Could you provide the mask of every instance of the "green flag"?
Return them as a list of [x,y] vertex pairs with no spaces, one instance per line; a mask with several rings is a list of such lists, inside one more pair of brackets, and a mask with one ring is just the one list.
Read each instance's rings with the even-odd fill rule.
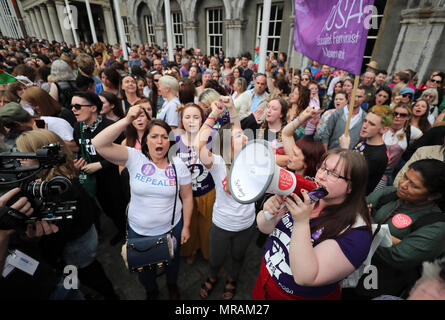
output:
[[1,69],[0,70],[0,84],[8,84],[17,81],[17,79],[16,78],[5,71]]

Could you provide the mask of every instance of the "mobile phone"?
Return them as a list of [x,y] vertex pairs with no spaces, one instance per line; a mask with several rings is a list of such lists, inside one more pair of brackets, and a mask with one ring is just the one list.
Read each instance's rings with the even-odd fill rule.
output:
[[309,196],[311,200],[311,204],[317,202],[323,198],[328,195],[328,191],[322,186],[319,186],[313,190],[309,192],[308,191],[308,196]]
[[41,129],[45,129],[45,121],[42,119],[35,119],[36,126]]

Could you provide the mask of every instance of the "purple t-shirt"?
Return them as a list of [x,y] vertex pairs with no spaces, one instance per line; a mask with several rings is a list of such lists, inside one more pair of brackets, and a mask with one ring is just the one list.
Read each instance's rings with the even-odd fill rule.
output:
[[[266,267],[272,277],[279,286],[287,293],[303,297],[312,298],[319,298],[329,295],[337,286],[338,282],[332,284],[316,287],[301,286],[295,283],[291,271],[289,259],[289,250],[293,223],[293,219],[288,211],[277,225],[275,229],[270,236],[266,244],[264,257]],[[371,235],[364,227],[352,229],[335,239],[346,257],[357,270],[368,255],[371,243]],[[313,242],[317,240],[322,234],[322,230],[316,230],[311,236]],[[310,224],[314,223],[316,219],[311,219]]]
[[[184,144],[180,136],[176,136],[177,151],[177,155],[186,165],[190,171],[192,175],[192,188],[194,197],[201,196],[207,193],[212,190],[215,186],[214,181],[210,173],[204,165],[199,160],[196,148],[191,147]],[[207,145],[207,149],[211,150],[211,136]]]

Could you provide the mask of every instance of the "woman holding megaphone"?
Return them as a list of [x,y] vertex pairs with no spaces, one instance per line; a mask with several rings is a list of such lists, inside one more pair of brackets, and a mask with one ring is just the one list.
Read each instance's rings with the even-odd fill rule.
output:
[[[254,204],[241,204],[235,201],[229,192],[228,183],[228,176],[231,163],[237,154],[247,142],[248,138],[244,134],[240,126],[239,118],[235,110],[231,97],[222,96],[211,104],[212,111],[198,133],[197,142],[199,146],[199,157],[201,161],[211,174],[215,182],[216,196],[213,208],[212,223],[210,231],[210,242],[209,275],[201,287],[200,296],[204,299],[210,295],[217,282],[217,275],[225,260],[227,250],[229,246],[232,260],[232,265],[224,288],[223,299],[232,299],[236,292],[237,279],[242,267],[246,251],[254,232],[255,212]],[[218,132],[219,136],[214,137],[213,142],[219,138],[221,151],[219,155],[214,154],[208,150],[206,145],[209,137],[212,133],[217,120],[227,108],[232,122],[221,127]]]
[[[342,149],[333,149],[325,154],[315,176],[315,182],[327,190],[329,194],[316,203],[312,203],[306,190],[301,190],[302,198],[295,194],[286,197],[274,196],[266,201],[262,210],[257,217],[257,223],[261,232],[270,234],[258,278],[252,293],[254,299],[288,300],[311,299],[340,299],[340,282],[360,266],[368,254],[371,242],[371,223],[365,200],[367,165],[363,157],[359,153]],[[284,130],[284,134],[309,119],[313,111],[308,108],[294,121],[288,124]],[[269,221],[266,217],[267,213],[275,216]]]

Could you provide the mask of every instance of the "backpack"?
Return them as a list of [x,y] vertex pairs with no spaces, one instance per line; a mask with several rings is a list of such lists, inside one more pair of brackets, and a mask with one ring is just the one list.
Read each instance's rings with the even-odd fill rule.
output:
[[71,110],[71,100],[75,92],[79,90],[76,84],[76,81],[60,81],[58,82],[54,82],[58,90],[58,100],[61,105],[65,108],[69,110]]

